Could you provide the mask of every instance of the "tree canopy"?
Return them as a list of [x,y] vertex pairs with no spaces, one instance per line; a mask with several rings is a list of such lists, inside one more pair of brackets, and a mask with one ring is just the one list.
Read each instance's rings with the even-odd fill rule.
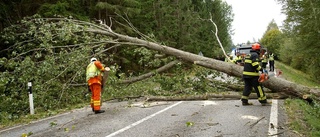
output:
[[308,0],[298,1],[300,0],[278,0],[283,6],[283,12],[288,16],[284,22],[283,30],[284,34],[283,45],[280,49],[281,51],[281,59],[286,63],[311,75],[315,79],[319,79],[320,68],[319,70],[320,64],[320,53],[318,50],[320,47],[320,41],[318,40],[320,36],[319,30],[320,28],[320,1]]
[[[87,87],[78,85],[85,83],[85,68],[90,57],[97,57],[113,70],[108,82],[113,83],[118,80],[115,73],[122,73],[127,76],[137,75],[151,71],[173,60],[174,57],[166,56],[162,58],[156,58],[158,52],[120,41],[114,42],[112,37],[83,31],[86,28],[106,29],[98,26],[106,24],[119,33],[153,41],[179,49],[194,53],[202,52],[206,57],[213,57],[217,55],[220,48],[218,43],[213,35],[212,30],[216,31],[208,19],[210,14],[218,26],[219,36],[224,47],[229,49],[232,45],[230,33],[232,29],[230,25],[233,17],[230,6],[221,0],[192,1],[194,0],[183,1],[179,0],[173,1],[135,0],[62,0],[40,1],[31,0],[27,1],[0,1],[1,8],[0,13],[1,27],[0,68],[1,72],[0,85],[0,99],[4,105],[0,105],[1,115],[0,119],[4,118],[17,119],[20,115],[28,113],[27,94],[24,94],[27,82],[32,81],[38,111],[45,111],[64,107],[84,101]],[[76,18],[80,22],[74,23],[69,20]]]
[[261,44],[269,49],[267,50],[270,51],[274,53],[275,54],[279,54],[279,50],[282,45],[282,33],[279,29],[277,25],[273,19],[269,24],[266,31],[263,36],[260,40]]

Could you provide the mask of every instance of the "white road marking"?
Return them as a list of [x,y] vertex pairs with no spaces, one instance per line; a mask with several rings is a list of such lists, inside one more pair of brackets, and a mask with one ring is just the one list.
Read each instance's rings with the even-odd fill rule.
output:
[[112,137],[129,129],[149,119],[161,113],[174,107],[175,106],[176,106],[181,103],[183,102],[181,101],[179,102],[178,102],[164,109],[157,112],[142,119],[136,122],[121,129],[111,134],[110,134],[107,136],[105,137]]
[[203,102],[203,106],[216,105],[218,104],[214,101],[201,101]]
[[258,117],[249,115],[245,115],[240,117],[243,119],[247,119],[256,120],[260,119]]
[[[273,135],[273,137],[277,137],[277,135],[274,135],[278,133],[277,129],[278,125],[278,100],[272,100],[272,104],[271,108],[270,117],[269,129],[268,131],[269,135]],[[273,126],[270,125],[273,124]]]

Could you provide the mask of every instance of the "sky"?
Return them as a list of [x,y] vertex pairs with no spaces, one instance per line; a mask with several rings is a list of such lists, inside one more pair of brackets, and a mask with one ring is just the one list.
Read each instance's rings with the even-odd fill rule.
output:
[[285,15],[281,13],[281,5],[279,4],[274,0],[225,0],[228,4],[232,6],[232,8],[234,15],[234,19],[232,23],[232,29],[234,30],[234,34],[232,37],[233,44],[246,43],[247,41],[254,42],[254,40],[258,41],[262,37],[266,30],[269,23],[274,19],[278,26],[281,27],[282,23],[286,16]]

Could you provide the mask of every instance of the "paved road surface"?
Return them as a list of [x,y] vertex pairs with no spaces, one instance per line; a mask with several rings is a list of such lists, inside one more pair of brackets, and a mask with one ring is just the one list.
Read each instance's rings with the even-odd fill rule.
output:
[[[89,107],[72,111],[72,112],[45,119],[25,125],[7,129],[0,131],[0,137],[19,137],[24,133],[32,132],[31,137],[42,137],[46,136],[55,137],[113,137],[111,136],[120,137],[255,137],[260,136],[265,137],[269,135],[284,132],[280,127],[285,127],[285,115],[277,115],[282,113],[282,107],[283,100],[273,100],[272,106],[261,106],[257,100],[249,100],[255,104],[252,106],[242,106],[239,100],[207,100],[203,101],[189,101],[167,102],[151,102],[143,104],[143,102],[133,102],[133,104],[126,102],[108,102],[104,103],[102,108],[107,112],[100,114],[94,114]],[[270,128],[270,123],[274,124],[275,128]],[[285,134],[281,134],[277,136],[285,136]]]
[[[252,106],[242,106],[239,100],[207,100],[203,101],[191,101],[169,102],[152,102],[144,103],[143,101],[130,103],[128,102],[119,102],[113,101],[104,103],[102,108],[107,112],[95,115],[88,106],[71,112],[48,118],[25,125],[0,130],[0,137],[19,137],[24,133],[33,133],[30,137],[42,137],[46,136],[55,137],[120,137],[255,137],[260,136],[265,137],[269,135],[280,136],[286,136],[286,117],[282,105],[284,100],[273,100],[272,106],[261,106],[257,100],[250,100],[255,104]],[[268,73],[272,76],[275,76],[272,71]],[[270,127],[273,123],[274,128]]]

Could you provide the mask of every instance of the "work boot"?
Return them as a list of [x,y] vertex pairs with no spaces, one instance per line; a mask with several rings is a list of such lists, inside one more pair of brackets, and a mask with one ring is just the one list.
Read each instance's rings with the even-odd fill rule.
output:
[[96,113],[94,114],[104,113],[106,111],[104,110],[98,110],[94,111]]
[[272,102],[270,101],[265,102],[267,103],[261,103],[262,106],[271,106],[272,104]]
[[253,103],[249,102],[242,102],[242,105],[245,106],[253,105]]

